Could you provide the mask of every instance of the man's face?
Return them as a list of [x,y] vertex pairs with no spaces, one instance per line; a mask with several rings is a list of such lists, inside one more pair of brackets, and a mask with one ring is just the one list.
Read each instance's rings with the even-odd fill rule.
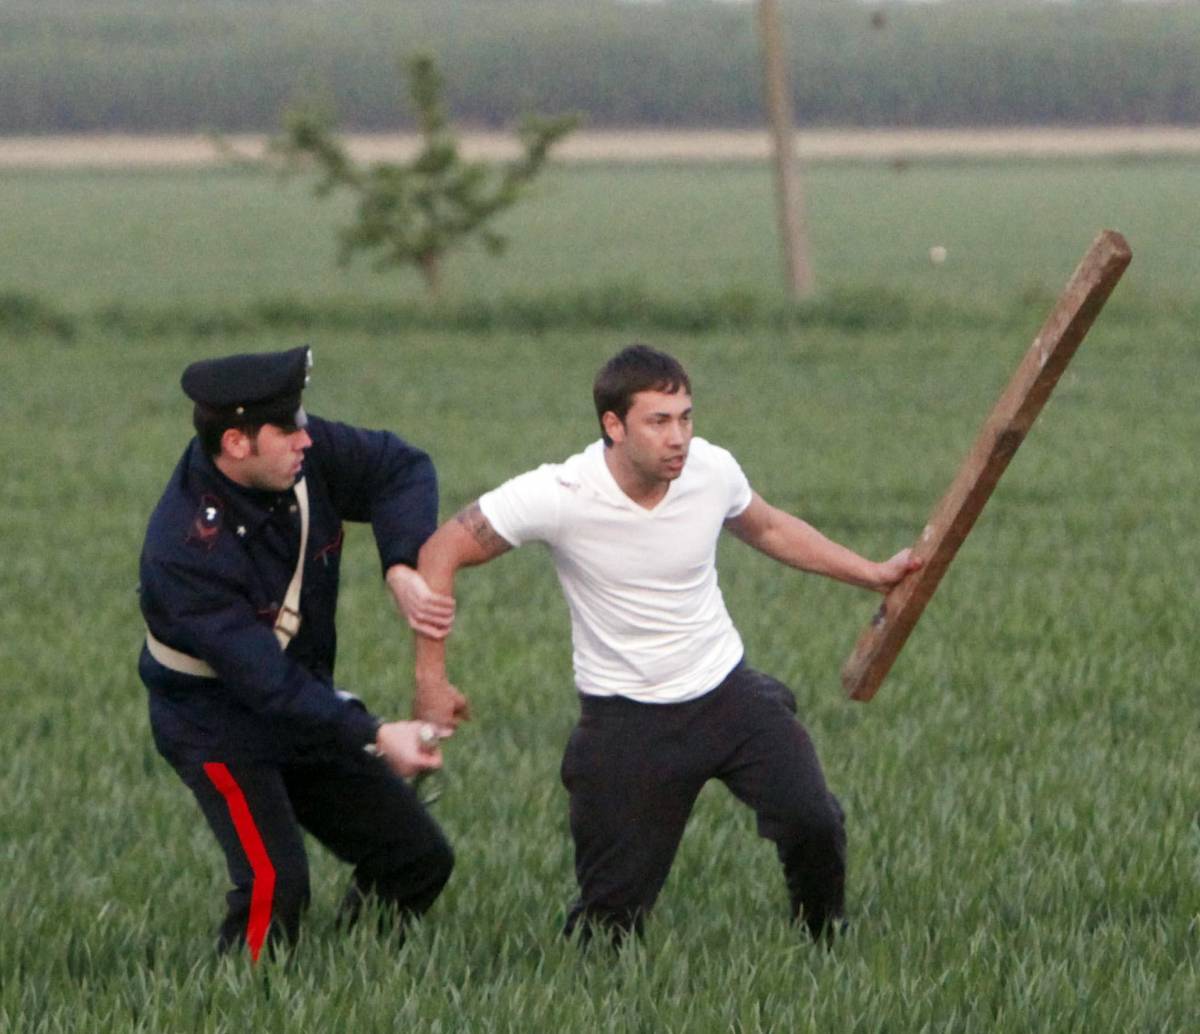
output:
[[244,486],[266,491],[285,491],[294,485],[301,468],[305,452],[313,442],[305,429],[285,430],[274,424],[264,424],[253,439],[245,435],[234,451],[233,462],[226,471],[231,478]]
[[647,391],[636,393],[623,422],[612,413],[606,414],[605,428],[623,462],[645,482],[673,481],[682,473],[693,434],[692,419],[692,400],[689,393],[681,390],[674,393]]

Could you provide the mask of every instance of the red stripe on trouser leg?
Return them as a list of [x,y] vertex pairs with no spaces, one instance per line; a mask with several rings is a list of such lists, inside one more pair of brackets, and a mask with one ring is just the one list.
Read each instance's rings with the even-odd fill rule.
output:
[[242,791],[225,764],[207,762],[203,767],[206,775],[225,799],[240,842],[251,866],[253,877],[253,884],[246,940],[253,960],[257,961],[270,924],[276,874]]

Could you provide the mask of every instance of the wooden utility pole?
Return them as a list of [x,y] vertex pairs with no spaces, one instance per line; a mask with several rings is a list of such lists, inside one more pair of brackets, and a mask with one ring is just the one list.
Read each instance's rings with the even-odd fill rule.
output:
[[813,292],[813,277],[809,256],[800,176],[795,153],[792,104],[787,72],[783,31],[778,0],[758,0],[758,18],[763,50],[763,63],[766,103],[775,159],[779,230],[785,256],[788,287],[795,298],[807,297]]
[[842,684],[853,700],[871,700],[1000,478],[1131,259],[1130,249],[1122,234],[1106,230],[1098,236],[1078,266],[1060,298],[987,419],[949,489],[931,515],[912,552],[925,563],[890,591],[869,626],[861,635],[842,672]]

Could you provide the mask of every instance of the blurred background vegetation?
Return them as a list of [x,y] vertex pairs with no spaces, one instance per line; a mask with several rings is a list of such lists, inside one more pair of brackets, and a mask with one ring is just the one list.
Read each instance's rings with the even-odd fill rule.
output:
[[[266,131],[277,127],[286,109],[313,97],[329,104],[344,129],[375,131],[414,128],[394,67],[400,55],[423,49],[436,55],[447,75],[450,116],[465,126],[500,127],[529,109],[585,112],[589,128],[639,126],[756,126],[762,123],[758,46],[752,4],[689,0],[631,3],[614,0],[32,0],[4,0],[0,13],[0,133]],[[940,3],[785,0],[796,116],[800,125],[901,126],[1200,124],[1200,4],[946,0]]]

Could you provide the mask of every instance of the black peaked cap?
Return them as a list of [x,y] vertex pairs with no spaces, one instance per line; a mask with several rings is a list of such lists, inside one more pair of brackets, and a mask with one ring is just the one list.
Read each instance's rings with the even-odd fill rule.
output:
[[286,351],[234,355],[198,361],[188,366],[181,377],[181,386],[185,394],[195,402],[250,422],[254,421],[303,424],[303,412],[300,406],[301,394],[307,382],[311,358],[310,346],[301,346]]

